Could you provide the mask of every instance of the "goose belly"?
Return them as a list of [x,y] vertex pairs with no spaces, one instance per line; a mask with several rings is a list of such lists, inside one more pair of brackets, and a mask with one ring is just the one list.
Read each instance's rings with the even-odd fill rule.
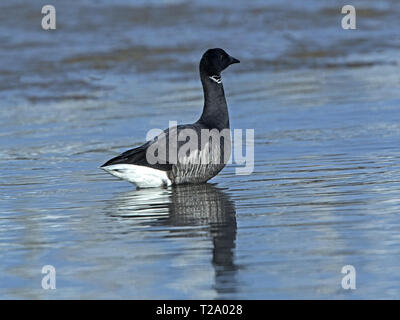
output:
[[134,184],[139,188],[146,188],[168,186],[172,184],[171,180],[168,177],[166,172],[164,171],[144,166],[128,164],[118,164],[102,167],[102,169],[115,176],[123,180],[129,181]]

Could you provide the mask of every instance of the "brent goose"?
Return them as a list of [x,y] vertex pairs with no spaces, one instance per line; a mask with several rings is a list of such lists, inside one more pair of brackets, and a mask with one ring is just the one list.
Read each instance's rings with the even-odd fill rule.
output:
[[[186,183],[204,183],[219,173],[224,167],[231,153],[228,110],[221,78],[221,72],[232,64],[241,62],[237,59],[232,57],[220,48],[208,49],[202,56],[199,67],[200,74],[204,95],[204,105],[202,114],[199,120],[192,124],[180,125],[166,129],[158,136],[139,147],[126,151],[118,156],[111,159],[100,167],[107,172],[121,179],[126,180],[134,184],[139,188],[167,186]],[[201,139],[203,132],[215,132],[215,128],[220,134],[223,130],[229,134],[220,135],[219,144],[211,143],[210,136],[205,136]],[[192,145],[181,152],[181,148],[196,140],[194,149]],[[148,157],[152,154],[162,161],[155,161]],[[194,132],[198,137],[193,137],[189,132]],[[182,133],[185,138],[181,139]]]

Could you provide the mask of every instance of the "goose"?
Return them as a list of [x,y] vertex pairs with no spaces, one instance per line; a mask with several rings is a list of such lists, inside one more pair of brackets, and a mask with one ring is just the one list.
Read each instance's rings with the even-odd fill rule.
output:
[[[114,176],[132,183],[138,188],[163,187],[168,187],[172,185],[205,183],[216,175],[224,168],[231,153],[230,127],[227,103],[225,97],[221,74],[229,65],[241,62],[218,47],[206,51],[201,58],[199,66],[200,77],[203,89],[204,101],[203,110],[199,120],[192,124],[184,124],[170,127],[154,138],[141,146],[128,150],[104,163],[100,168]],[[220,134],[218,143],[212,140],[216,132]]]

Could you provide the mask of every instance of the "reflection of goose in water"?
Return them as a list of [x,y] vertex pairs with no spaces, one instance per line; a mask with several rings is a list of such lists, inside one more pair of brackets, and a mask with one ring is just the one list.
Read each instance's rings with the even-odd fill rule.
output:
[[235,276],[237,268],[234,262],[234,253],[237,228],[234,203],[224,191],[210,184],[202,184],[198,185],[180,185],[170,189],[151,189],[130,191],[121,195],[114,199],[108,211],[114,216],[136,219],[146,219],[146,225],[152,227],[162,226],[167,227],[186,227],[181,229],[173,228],[168,238],[199,237],[199,233],[188,227],[204,226],[207,230],[206,235],[210,236],[213,242],[212,251],[212,262],[215,272],[215,283],[214,288],[218,293],[234,293],[236,285]]
[[110,201],[107,211],[111,216],[131,218],[143,218],[167,216],[169,212],[170,199],[171,195],[171,190],[167,189],[157,189],[140,189],[127,192],[120,194],[115,198]]
[[234,203],[230,199],[226,193],[210,184],[203,184],[194,186],[186,185],[179,186],[173,190],[168,224],[176,226],[195,225],[207,225],[213,241],[212,263],[215,269],[216,279],[215,288],[219,294],[226,291],[231,292],[235,290],[235,284],[234,277],[236,269],[234,262],[234,252],[237,228]]

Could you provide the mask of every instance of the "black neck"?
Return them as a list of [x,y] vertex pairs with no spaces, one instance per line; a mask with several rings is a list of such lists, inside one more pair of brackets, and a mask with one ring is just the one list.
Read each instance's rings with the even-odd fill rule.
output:
[[[202,123],[213,129],[214,128],[221,130],[229,127],[229,118],[226,100],[223,87],[222,82],[218,83],[214,80],[208,75],[204,72],[200,71],[201,83],[202,81],[204,96],[204,105],[203,112],[199,120]],[[214,79],[218,79],[216,76]]]

